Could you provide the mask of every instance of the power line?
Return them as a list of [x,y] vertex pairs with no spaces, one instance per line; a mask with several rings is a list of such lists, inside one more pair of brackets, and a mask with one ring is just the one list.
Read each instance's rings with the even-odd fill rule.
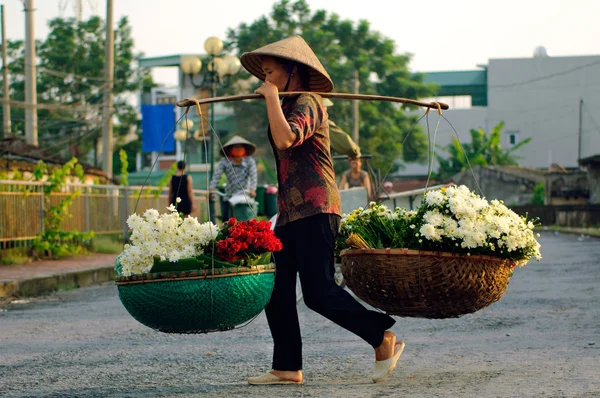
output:
[[79,104],[75,105],[54,104],[48,103],[39,103],[33,104],[22,101],[12,100],[8,100],[8,103],[12,106],[19,108],[26,108],[24,109],[32,108],[53,110],[57,110],[61,109],[66,110],[82,111],[89,110],[89,108],[101,108],[101,105],[91,105],[83,106]]
[[527,84],[552,78],[555,77],[564,75],[575,71],[593,66],[600,64],[600,60],[586,64],[578,66],[573,68],[543,76],[523,81],[501,85],[488,86],[488,88],[506,88],[524,85]]
[[[75,79],[84,80],[88,80],[97,81],[105,83],[105,78],[100,77],[81,75],[69,72],[58,71],[46,68],[42,66],[36,65],[39,71],[44,71],[45,73],[59,77],[70,77]],[[23,65],[25,68],[29,66],[24,60],[15,59],[12,63],[17,63]]]

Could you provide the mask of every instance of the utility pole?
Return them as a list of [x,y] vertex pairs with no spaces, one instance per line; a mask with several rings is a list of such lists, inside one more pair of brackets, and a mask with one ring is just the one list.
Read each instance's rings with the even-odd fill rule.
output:
[[74,3],[75,14],[77,19],[77,21],[81,22],[82,20],[82,15],[83,7],[82,0],[75,0]]
[[11,129],[10,107],[9,100],[9,88],[8,73],[7,52],[6,31],[5,26],[5,22],[4,5],[0,5],[1,22],[2,55],[3,66],[2,70],[3,74],[3,90],[4,94],[3,103],[3,133],[0,133],[0,139],[4,137],[9,137]]
[[25,81],[26,123],[25,130],[27,143],[38,147],[38,126],[37,113],[36,58],[34,28],[34,0],[24,0],[25,8],[25,23],[26,27],[25,38]]
[[[353,106],[352,110],[353,116],[353,138],[354,142],[358,145],[359,139],[359,105],[358,100],[353,100]],[[354,72],[353,86],[354,90],[353,90],[355,94],[359,94],[359,88],[360,84],[359,79],[359,73],[358,69],[355,69]]]
[[578,140],[578,163],[580,159],[581,161],[582,141],[582,119],[583,103],[583,99],[580,99],[579,106],[579,119]]
[[110,178],[112,177],[113,133],[112,115],[113,101],[112,95],[114,67],[114,42],[113,19],[113,0],[107,0],[106,34],[105,49],[105,73],[104,92],[103,115],[103,170]]

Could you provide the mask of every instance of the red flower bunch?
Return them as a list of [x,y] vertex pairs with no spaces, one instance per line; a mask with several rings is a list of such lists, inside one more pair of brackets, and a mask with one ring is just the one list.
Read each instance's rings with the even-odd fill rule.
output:
[[231,262],[246,258],[263,254],[267,252],[274,252],[282,250],[282,243],[274,234],[270,227],[270,222],[253,220],[238,222],[235,218],[231,218],[222,228],[220,232],[222,238],[216,242],[216,256],[226,261]]

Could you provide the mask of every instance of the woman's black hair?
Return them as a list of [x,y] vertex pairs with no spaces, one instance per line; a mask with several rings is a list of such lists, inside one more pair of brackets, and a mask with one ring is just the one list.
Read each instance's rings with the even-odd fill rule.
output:
[[186,165],[185,161],[181,160],[177,162],[177,168],[180,170],[184,170],[186,166]]

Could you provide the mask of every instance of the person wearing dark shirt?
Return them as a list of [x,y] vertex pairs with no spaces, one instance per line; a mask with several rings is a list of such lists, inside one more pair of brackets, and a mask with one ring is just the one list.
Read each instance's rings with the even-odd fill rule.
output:
[[[306,42],[298,35],[241,55],[241,61],[246,70],[265,82],[255,91],[264,97],[269,121],[268,135],[276,160],[278,184],[278,216],[274,233],[283,242],[283,250],[274,254],[276,268],[274,289],[270,301],[265,309],[274,345],[272,370],[264,375],[247,379],[250,384],[302,384],[302,343],[296,304],[296,276],[299,272],[305,304],[313,310],[360,337],[374,348],[376,362],[372,379],[377,382],[382,380],[392,372],[404,346],[389,329],[395,322],[389,315],[367,309],[334,282],[334,256],[335,240],[340,224],[341,204],[331,157],[328,116],[321,97],[313,92],[327,92],[333,89],[332,80]],[[280,104],[279,91],[305,92],[299,95],[285,98]]]
[[350,169],[343,173],[339,186],[340,189],[346,189],[356,187],[362,187],[366,188],[368,198],[371,198],[371,182],[368,173],[362,169],[362,162],[360,158],[349,158],[348,161],[349,161]]
[[[177,209],[180,214],[181,212],[184,216],[188,216],[195,211],[196,207],[194,201],[192,182],[191,176],[185,174],[186,164],[184,161],[178,161],[176,174],[172,176],[169,186],[169,203],[174,205]],[[177,198],[181,199],[178,204]]]

